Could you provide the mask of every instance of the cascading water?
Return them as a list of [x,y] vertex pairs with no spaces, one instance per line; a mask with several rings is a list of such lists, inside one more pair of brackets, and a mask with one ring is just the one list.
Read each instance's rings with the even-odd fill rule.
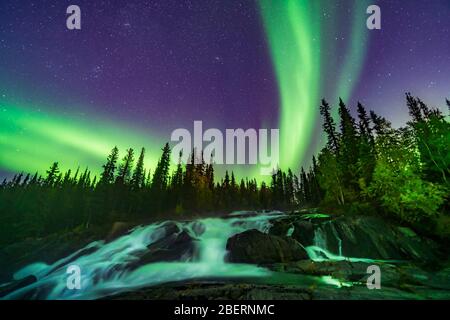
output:
[[307,252],[309,257],[314,261],[318,261],[331,260],[331,258],[332,254],[327,250],[327,238],[326,234],[322,229],[321,227],[318,227],[314,230],[313,245],[306,247],[305,249]]
[[327,241],[327,234],[322,227],[317,227],[314,231],[313,245],[306,248],[307,252],[311,259],[315,261],[334,260],[346,260],[351,259],[343,256],[342,245],[342,240],[339,236],[338,232],[333,224],[329,224],[331,230],[333,235],[337,241],[338,245],[338,254],[332,254],[328,248]]
[[342,241],[342,240],[339,235],[334,224],[331,224],[331,227],[334,237],[337,239],[338,245],[339,256],[343,256]]
[[[270,275],[269,270],[251,264],[234,264],[226,262],[226,243],[231,236],[252,229],[256,229],[262,232],[267,232],[271,225],[270,221],[284,215],[280,211],[262,214],[235,214],[225,218],[211,218],[188,222],[169,222],[157,223],[147,226],[137,227],[128,234],[108,243],[101,241],[94,242],[82,249],[50,265],[42,263],[35,263],[28,266],[15,273],[14,278],[18,280],[30,275],[35,276],[38,280],[34,283],[11,293],[3,298],[10,299],[94,299],[136,288],[192,279],[202,279],[209,278],[216,279],[262,277]],[[177,228],[178,233],[185,231],[194,239],[195,247],[194,254],[184,255],[175,262],[154,262],[140,265],[140,258],[148,252],[149,246],[157,243],[166,237],[169,223]],[[68,275],[66,272],[69,265],[77,265],[81,271],[81,290],[69,290],[66,283]]]
[[[388,262],[387,260],[380,260],[365,258],[359,258],[344,256],[343,253],[343,247],[342,240],[339,235],[334,225],[330,223],[329,226],[331,230],[333,236],[336,240],[338,245],[338,253],[336,254],[331,252],[328,247],[327,240],[327,234],[323,227],[319,226],[314,230],[313,245],[305,247],[307,253],[311,260],[318,262],[325,261],[338,261],[361,262],[369,263],[378,262]],[[389,262],[396,262],[394,260],[390,260]]]
[[[312,276],[271,271],[258,265],[227,263],[226,258],[227,254],[226,245],[229,238],[236,234],[252,229],[267,233],[272,225],[273,220],[286,218],[286,214],[279,212],[260,213],[250,212],[236,212],[224,218],[209,218],[183,222],[168,221],[137,227],[128,234],[110,242],[96,241],[66,257],[50,265],[40,262],[34,263],[23,268],[14,274],[14,280],[21,280],[31,275],[37,278],[37,281],[14,291],[3,297],[3,299],[96,299],[140,288],[178,282],[197,280],[214,280],[227,281],[235,279],[267,284],[298,284],[319,286],[321,285],[342,287],[342,282],[327,276]],[[327,233],[323,225],[317,225],[314,230],[313,245],[304,248],[312,261],[339,261],[364,262],[371,263],[379,260],[346,257],[342,255],[342,242],[336,229],[332,227],[332,232]],[[67,286],[67,268],[74,265],[81,269],[81,290],[70,290]],[[339,253],[335,255],[327,248],[328,236],[336,237]],[[292,225],[285,236],[291,236],[296,228]],[[0,285],[0,289],[11,284]]]

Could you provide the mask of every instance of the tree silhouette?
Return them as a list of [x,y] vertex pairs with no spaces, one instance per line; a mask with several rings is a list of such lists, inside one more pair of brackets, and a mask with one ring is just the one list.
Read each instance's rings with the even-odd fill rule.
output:
[[322,115],[323,119],[323,127],[324,131],[327,135],[328,139],[327,145],[329,149],[336,153],[337,151],[338,153],[339,146],[338,139],[338,135],[336,131],[336,127],[333,119],[331,115],[331,108],[329,104],[323,99],[320,108],[320,114]]
[[141,188],[143,186],[143,182],[145,178],[144,166],[145,148],[142,148],[141,151],[140,155],[136,164],[130,183],[133,190],[137,190]]
[[128,183],[130,178],[134,160],[134,150],[131,148],[129,148],[125,156],[122,160],[121,164],[119,165],[117,178],[116,179],[116,183],[122,184],[126,184]]
[[106,163],[101,167],[103,167],[103,171],[100,176],[100,181],[98,182],[102,185],[105,185],[110,184],[114,182],[114,176],[116,168],[118,157],[119,149],[115,146],[108,157]]
[[340,126],[338,130],[331,116],[329,104],[324,99],[319,109],[323,119],[323,129],[327,137],[327,144],[312,160],[310,168],[302,167],[297,175],[287,167],[285,172],[280,168],[273,173],[269,187],[264,181],[259,185],[256,180],[243,177],[238,180],[233,171],[225,171],[223,178],[217,177],[213,163],[205,163],[203,155],[198,155],[194,149],[187,164],[181,163],[181,158],[172,172],[170,164],[171,152],[169,144],[165,144],[158,162],[155,168],[144,168],[145,151],[143,147],[134,168],[134,150],[129,148],[118,166],[119,150],[115,146],[107,157],[98,180],[88,168],[61,172],[58,162],[54,162],[42,177],[38,172],[33,174],[20,172],[11,179],[5,179],[0,186],[0,245],[10,244],[27,238],[40,237],[69,230],[106,228],[117,221],[141,222],[172,219],[174,214],[181,217],[240,209],[256,210],[267,209],[294,210],[298,208],[320,207],[331,212],[386,215],[421,230],[426,227],[428,232],[440,237],[450,234],[450,230],[439,224],[440,219],[448,216],[448,203],[450,167],[449,133],[450,125],[440,110],[429,107],[420,99],[407,94],[406,101],[411,119],[404,128],[395,129],[388,120],[371,111],[369,117],[362,103],[357,104],[358,124],[342,100],[339,101]]

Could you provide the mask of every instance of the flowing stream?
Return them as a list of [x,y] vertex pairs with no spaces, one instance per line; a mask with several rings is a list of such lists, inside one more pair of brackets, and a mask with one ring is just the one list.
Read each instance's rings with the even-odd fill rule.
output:
[[[234,235],[252,229],[267,233],[271,226],[271,221],[286,216],[281,212],[260,213],[250,212],[237,212],[223,218],[209,218],[183,222],[168,221],[134,228],[130,233],[110,242],[97,241],[50,265],[39,262],[28,265],[14,274],[14,279],[19,280],[31,275],[37,278],[36,282],[6,295],[5,299],[97,299],[110,295],[145,287],[189,280],[211,280],[253,279],[257,282],[265,281],[269,283],[286,276],[255,265],[226,263],[226,248],[227,240]],[[178,233],[185,232],[194,240],[194,249],[185,253],[173,262],[160,262],[142,263],[140,260],[142,256],[149,253],[149,246],[170,236],[169,231],[173,233],[173,227]],[[317,261],[328,260],[343,260],[349,258],[327,252],[326,235],[318,228],[315,234],[313,246],[305,248],[310,258]],[[81,269],[81,290],[70,290],[67,286],[68,273],[67,268],[74,265]],[[317,281],[330,284],[328,280],[318,278],[314,280],[305,276],[295,281]],[[363,261],[367,259],[355,259]]]
[[[7,295],[6,299],[32,298],[45,299],[93,299],[137,288],[192,279],[218,279],[264,277],[270,275],[269,270],[248,264],[234,264],[226,262],[226,242],[232,236],[247,230],[254,229],[267,233],[271,225],[270,221],[283,216],[282,212],[272,212],[258,215],[241,212],[237,212],[226,218],[210,218],[187,222],[171,222],[190,234],[195,240],[196,246],[194,254],[184,257],[175,262],[154,262],[139,266],[135,268],[130,268],[147,250],[148,246],[166,237],[166,222],[137,227],[128,234],[108,243],[98,241],[91,243],[84,248],[50,265],[38,262],[25,267],[14,274],[14,279],[19,280],[31,275],[37,277],[38,281]],[[81,271],[81,290],[68,290],[67,285],[67,268],[71,264],[79,267]]]

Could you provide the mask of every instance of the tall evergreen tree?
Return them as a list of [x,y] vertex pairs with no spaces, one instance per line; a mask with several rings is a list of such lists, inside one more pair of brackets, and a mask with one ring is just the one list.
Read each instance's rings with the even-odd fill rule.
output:
[[47,176],[44,182],[45,186],[50,187],[54,186],[55,183],[60,173],[58,162],[54,162],[50,168],[46,173],[47,173]]
[[158,191],[162,191],[166,189],[168,184],[169,177],[170,161],[171,151],[168,143],[167,142],[162,150],[163,152],[161,157],[155,169],[155,172],[153,176],[152,185],[152,189]]
[[361,188],[365,188],[371,181],[373,173],[375,166],[375,142],[370,125],[370,120],[365,109],[359,101],[358,103],[359,131],[360,140],[359,143],[359,155],[358,164],[357,168],[359,177],[359,183]]
[[344,184],[353,190],[358,187],[357,177],[355,173],[357,168],[358,156],[358,138],[355,120],[351,115],[349,110],[341,99],[339,99],[339,109],[341,133],[341,142],[339,156],[339,161],[343,174]]
[[412,117],[414,122],[419,122],[423,121],[423,118],[422,111],[418,102],[410,93],[406,93],[406,96],[407,104],[410,116]]
[[144,166],[145,148],[141,148],[141,152],[137,162],[131,179],[131,187],[133,190],[137,190],[141,188],[145,176],[144,171]]
[[370,117],[374,125],[374,129],[376,134],[380,136],[386,133],[391,129],[391,123],[386,119],[385,118],[378,115],[372,110],[370,112]]
[[357,111],[358,109],[359,126],[360,134],[366,141],[370,143],[371,146],[374,146],[374,139],[372,129],[370,125],[370,119],[363,105],[359,102],[358,101]]
[[328,148],[332,151],[336,153],[337,152],[339,148],[338,135],[336,131],[336,127],[333,119],[331,115],[331,108],[327,101],[323,99],[320,108],[320,114],[322,115],[323,121],[323,128],[328,137],[327,144]]
[[311,197],[310,196],[310,189],[309,182],[307,176],[303,167],[302,166],[300,176],[301,190],[301,194],[303,205],[306,206],[310,204]]
[[101,167],[103,167],[103,171],[100,176],[100,181],[98,182],[102,185],[105,185],[110,184],[114,182],[114,176],[116,168],[118,157],[119,149],[115,146],[112,150],[110,154],[107,158],[107,162]]
[[130,148],[125,152],[127,152],[125,156],[122,160],[122,163],[119,165],[117,178],[116,179],[116,183],[123,184],[128,184],[130,178],[134,160],[134,149]]
[[285,185],[286,193],[286,198],[287,204],[290,208],[291,207],[295,204],[295,198],[294,179],[293,174],[291,170],[292,169],[288,169],[288,172],[286,176],[286,181]]

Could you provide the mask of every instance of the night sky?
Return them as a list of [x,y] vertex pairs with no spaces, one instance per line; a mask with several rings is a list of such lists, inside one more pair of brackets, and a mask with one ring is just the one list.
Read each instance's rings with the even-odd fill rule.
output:
[[[401,126],[408,120],[403,93],[410,91],[432,105],[444,109],[445,97],[450,97],[450,0],[381,0],[377,1],[357,0],[215,1],[211,0],[95,1],[32,1],[2,0],[0,4],[0,177],[21,171],[43,171],[55,160],[64,168],[89,167],[97,173],[114,144],[121,149],[147,147],[147,166],[154,166],[163,144],[170,140],[170,134],[176,127],[192,130],[193,120],[202,120],[204,128],[280,128],[281,166],[297,169],[303,164],[308,165],[311,156],[323,144],[318,108],[322,96],[335,105],[339,96],[343,97],[354,111],[357,100]],[[383,29],[370,31],[366,27],[366,6],[375,3],[381,7]],[[81,7],[81,30],[67,30],[66,25],[66,9],[71,3]],[[244,166],[236,169],[241,175],[257,176],[255,167]]]

